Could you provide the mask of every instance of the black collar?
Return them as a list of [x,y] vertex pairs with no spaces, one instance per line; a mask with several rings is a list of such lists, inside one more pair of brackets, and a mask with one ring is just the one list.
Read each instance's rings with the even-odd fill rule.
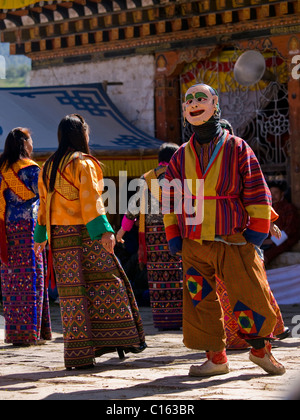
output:
[[195,134],[195,138],[196,140],[199,144],[203,144],[208,143],[213,140],[218,136],[219,136],[222,130],[219,119],[219,117],[213,116],[206,123],[198,126],[193,126],[192,124],[192,128]]

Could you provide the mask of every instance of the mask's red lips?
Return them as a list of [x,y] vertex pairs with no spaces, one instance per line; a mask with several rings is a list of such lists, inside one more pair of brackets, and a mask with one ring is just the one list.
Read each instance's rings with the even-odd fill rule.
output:
[[192,111],[190,112],[190,116],[195,117],[195,116],[199,116],[204,113],[204,110],[195,110],[197,111]]

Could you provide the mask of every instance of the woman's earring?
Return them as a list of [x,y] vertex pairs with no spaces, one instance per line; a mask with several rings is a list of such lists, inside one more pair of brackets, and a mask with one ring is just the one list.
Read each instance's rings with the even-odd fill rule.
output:
[[184,117],[183,126],[185,129],[186,125],[186,118]]

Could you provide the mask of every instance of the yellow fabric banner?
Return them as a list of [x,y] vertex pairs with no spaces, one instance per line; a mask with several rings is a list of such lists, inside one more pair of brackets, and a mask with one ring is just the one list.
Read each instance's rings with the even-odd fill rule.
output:
[[[220,93],[226,93],[239,89],[239,86],[234,77],[234,66],[238,58],[242,53],[242,51],[222,51],[217,54],[213,55],[208,59],[198,62],[187,63],[184,68],[181,77],[182,90],[183,96],[190,87],[197,83],[205,83],[211,86]],[[288,69],[286,64],[282,58],[278,54],[278,56],[273,52],[262,52],[266,63],[266,69],[277,74],[280,83],[287,83],[288,77]],[[248,89],[255,92],[256,91],[265,89],[268,85],[268,83],[262,80],[258,84],[250,86]]]
[[[0,9],[18,9],[23,8],[27,6],[32,4],[39,3],[39,0],[0,0]],[[45,0],[44,1],[44,3],[47,3],[49,1]]]
[[[103,169],[102,167],[104,177],[118,177],[120,171],[127,171],[127,176],[130,178],[139,178],[141,175],[158,166],[158,160],[157,156],[147,156],[139,158],[135,157],[126,157],[126,160],[122,157],[115,157],[114,159],[106,157],[96,156],[99,161],[103,164]],[[35,160],[41,167],[45,160],[37,157]]]

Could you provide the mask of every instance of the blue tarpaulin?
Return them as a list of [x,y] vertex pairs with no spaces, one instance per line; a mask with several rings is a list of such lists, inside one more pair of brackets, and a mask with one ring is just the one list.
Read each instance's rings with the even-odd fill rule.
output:
[[90,149],[96,152],[122,153],[126,151],[132,154],[157,150],[162,142],[141,131],[126,120],[109,98],[101,84],[88,84],[84,85],[55,86],[47,87],[17,88],[0,88],[0,153],[3,149],[5,140],[10,130],[18,126],[30,128],[34,142],[34,149],[35,153],[51,152],[57,149],[57,129],[60,121],[66,114],[78,113],[85,118],[90,127]]

